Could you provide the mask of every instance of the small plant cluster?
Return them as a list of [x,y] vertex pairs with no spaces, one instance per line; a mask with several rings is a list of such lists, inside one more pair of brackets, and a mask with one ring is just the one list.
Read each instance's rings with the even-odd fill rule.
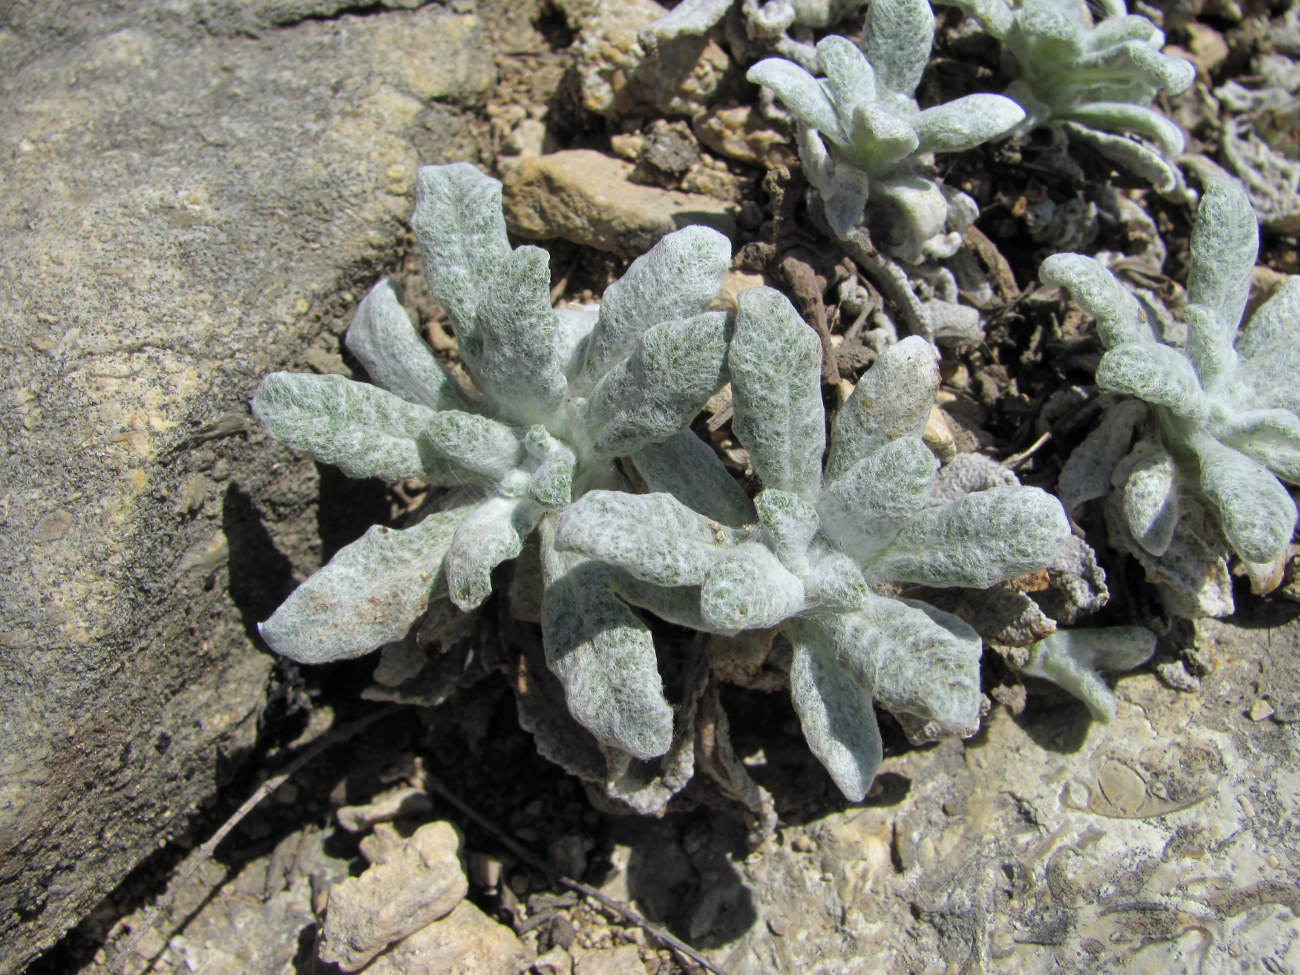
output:
[[[850,801],[865,796],[883,754],[875,704],[892,713],[913,739],[974,734],[981,716],[981,633],[1025,633],[1007,659],[1024,674],[1057,682],[1106,722],[1116,704],[1099,671],[1135,667],[1155,651],[1151,631],[1131,626],[1061,632],[1017,586],[1061,570],[1057,555],[1070,546],[1101,573],[1069,517],[1100,498],[1114,545],[1138,558],[1173,613],[1191,616],[1232,612],[1230,556],[1235,555],[1260,593],[1280,584],[1298,515],[1286,483],[1300,484],[1300,354],[1291,331],[1300,312],[1300,277],[1289,279],[1240,329],[1258,249],[1257,217],[1239,184],[1209,179],[1194,224],[1185,304],[1175,308],[1129,289],[1097,257],[1059,253],[1042,263],[1041,281],[1060,286],[1097,322],[1102,419],[1063,466],[1058,498],[1000,468],[954,491],[926,439],[940,379],[934,327],[886,345],[828,421],[822,396],[823,344],[782,293],[763,286],[739,292],[734,313],[713,309],[732,256],[726,237],[696,226],[667,235],[606,290],[599,305],[552,309],[548,254],[508,243],[499,184],[466,163],[420,169],[414,222],[430,290],[454,327],[463,375],[447,367],[419,335],[392,283],[381,280],[359,306],[345,342],[372,382],[275,372],[259,386],[252,410],[271,435],[354,477],[417,478],[438,489],[403,528],[374,527],[299,587],[260,629],[272,649],[301,662],[340,660],[401,644],[446,602],[466,612],[485,602],[502,565],[517,559],[510,591],[540,624],[543,658],[569,713],[607,763],[587,776],[619,797],[614,778],[636,779],[660,761],[663,796],[681,788],[692,772],[682,752],[702,694],[674,695],[665,672],[722,670],[716,640],[760,649],[751,669],[768,668],[788,691],[809,746]],[[922,111],[915,99],[936,26],[927,0],[871,0],[860,42],[811,34],[862,4],[744,3],[751,35],[803,44],[801,57],[763,59],[748,72],[793,114],[813,211],[887,298],[925,323],[917,283],[950,282],[978,206],[938,178],[933,157],[1050,124],[1167,190],[1178,188],[1182,132],[1150,107],[1155,94],[1188,86],[1190,65],[1163,53],[1160,31],[1111,0],[1097,22],[1068,0],[962,0],[963,11],[1002,43],[1013,82],[1003,94],[976,93]],[[744,487],[691,424],[706,402],[727,390]],[[688,0],[655,26],[661,36],[710,28],[731,4]],[[969,606],[980,594],[1025,613],[1020,623],[988,627],[937,606]],[[656,619],[699,633],[695,661],[664,645]],[[731,760],[731,795],[758,791]],[[722,744],[712,771],[729,766]]]

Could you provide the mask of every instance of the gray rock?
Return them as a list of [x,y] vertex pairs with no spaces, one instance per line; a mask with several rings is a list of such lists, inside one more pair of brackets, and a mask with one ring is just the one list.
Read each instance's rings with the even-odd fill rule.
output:
[[367,975],[441,975],[452,972],[462,975],[513,975],[526,969],[532,960],[534,952],[521,942],[510,929],[494,921],[468,901],[462,901],[449,915],[417,932],[383,955],[366,970]]
[[320,560],[316,468],[264,439],[248,422],[246,404],[260,374],[295,363],[309,344],[334,357],[356,297],[396,258],[417,164],[474,155],[468,124],[457,107],[478,98],[495,77],[479,17],[436,6],[344,17],[341,2],[237,3],[232,0],[95,5],[45,0],[7,5],[0,33],[0,143],[6,148],[5,192],[0,200],[0,325],[8,352],[0,417],[0,570],[7,583],[0,618],[0,972],[18,971],[172,834],[252,742],[273,661],[253,641],[253,626]]

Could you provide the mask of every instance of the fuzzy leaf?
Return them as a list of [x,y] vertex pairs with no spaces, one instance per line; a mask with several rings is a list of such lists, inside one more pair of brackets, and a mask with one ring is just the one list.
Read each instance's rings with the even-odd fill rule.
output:
[[1206,306],[1188,303],[1181,316],[1189,329],[1185,352],[1193,364],[1202,387],[1211,397],[1234,377],[1238,360],[1233,345],[1236,335],[1236,326],[1226,327],[1218,318],[1215,312]]
[[458,468],[479,475],[490,485],[495,485],[521,462],[524,451],[518,431],[510,426],[476,414],[449,410],[438,413],[429,421],[426,434],[432,448]]
[[684,430],[657,444],[648,444],[627,457],[650,492],[667,492],[692,509],[725,525],[735,527],[753,523],[757,517],[753,504],[711,447],[690,430]]
[[770,487],[759,493],[754,501],[760,523],[764,528],[767,541],[784,566],[801,575],[807,570],[809,547],[819,528],[819,520],[816,510],[800,497]]
[[836,416],[832,430],[832,443],[826,466],[826,479],[833,482],[861,460],[888,442],[905,438],[921,439],[940,381],[937,355],[931,345],[919,336],[910,336],[887,348],[857,383],[852,394]]
[[1158,32],[1153,22],[1144,16],[1121,14],[1103,20],[1093,29],[1087,32],[1085,39],[1085,49],[1091,51],[1100,51],[1117,44],[1135,40],[1145,42],[1153,40]]
[[859,104],[852,107],[850,118],[847,124],[849,139],[843,148],[852,163],[866,172],[877,175],[891,173],[898,168],[899,163],[916,152],[919,144],[919,138],[910,120],[880,106],[872,104]]
[[610,569],[595,562],[554,552],[543,540],[543,551],[546,585],[542,606],[542,629],[548,666],[561,682],[570,713],[602,743],[646,760],[665,754],[672,745],[673,712],[664,697],[651,632],[610,588]]
[[[864,210],[871,193],[872,178],[869,173],[852,165],[831,165],[831,173],[819,188],[822,195],[825,215],[834,233],[841,239],[847,239],[862,222]],[[809,174],[811,183],[813,169],[806,161],[808,157],[801,142],[800,156]]]
[[1182,153],[1185,147],[1185,137],[1181,127],[1150,108],[1126,102],[1109,102],[1093,101],[1069,109],[1063,116],[1076,123],[1098,130],[1122,136],[1137,135],[1155,144],[1163,156],[1170,159]]
[[790,675],[791,699],[810,749],[827,770],[837,786],[850,802],[862,801],[870,787],[883,755],[882,742],[872,703],[872,688],[861,684],[846,670],[839,665],[835,648],[821,627],[810,621],[794,619],[785,626],[793,647]]
[[738,541],[734,534],[687,507],[667,493],[633,495],[621,492],[596,490],[586,493],[561,513],[554,541],[558,550],[576,552],[595,560],[622,568],[639,579],[668,587],[700,584],[725,552]]
[[701,589],[701,612],[715,632],[732,633],[745,629],[761,629],[774,626],[805,608],[805,593],[803,583],[782,565],[776,556],[766,547],[757,543],[748,543],[735,548],[711,569]]
[[993,488],[976,492],[948,505],[921,511],[865,569],[867,579],[922,583],[933,586],[967,586],[982,589],[1028,572],[1044,568],[1061,548],[1071,531],[1060,501],[1038,488]]
[[662,441],[688,427],[692,418],[726,382],[727,341],[732,318],[725,312],[707,312],[693,318],[654,325],[639,336],[632,354],[610,370],[593,391],[585,413],[592,425],[591,442],[595,456],[609,458],[631,454],[647,444]]
[[584,364],[579,384],[582,389],[591,389],[622,359],[633,353],[636,341],[649,328],[660,323],[693,318],[704,312],[720,290],[731,256],[731,245],[726,237],[711,228],[692,226],[666,235],[649,252],[635,260],[624,275],[604,292],[599,311],[599,319],[587,341]]
[[995,94],[973,94],[924,110],[911,120],[919,139],[918,152],[960,152],[1004,136],[1025,118],[1025,111],[1011,99]]
[[861,42],[862,48],[874,70],[878,84],[892,92],[911,97],[916,90],[930,55],[935,27],[935,21],[929,0],[873,0],[869,7]]
[[1092,258],[1077,254],[1056,254],[1045,259],[1040,266],[1039,277],[1043,284],[1063,286],[1084,311],[1095,318],[1099,337],[1107,348],[1134,343],[1155,343],[1155,337],[1136,297],[1124,287],[1104,265]]
[[890,711],[937,723],[949,734],[971,734],[978,728],[980,701],[979,665],[983,644],[978,634],[959,618],[921,604],[908,604],[898,600],[874,597],[858,612],[832,614],[823,623],[842,666],[851,671],[859,684],[873,689],[873,698]]
[[565,394],[567,383],[557,335],[558,321],[550,306],[549,254],[538,247],[519,247],[503,262],[495,278],[488,283],[474,333],[458,337],[458,352],[487,399],[503,417],[525,425],[543,422],[553,416]]
[[1279,557],[1291,542],[1297,518],[1296,505],[1289,493],[1273,474],[1256,461],[1236,451],[1208,438],[1195,445],[1200,461],[1200,489],[1218,511],[1224,533],[1236,553],[1245,560],[1258,563],[1269,562]]
[[1178,416],[1199,420],[1207,418],[1209,407],[1194,369],[1187,357],[1171,347],[1158,344],[1127,344],[1116,347],[1104,355],[1096,371],[1096,381],[1100,387],[1128,394],[1151,404],[1166,408]]
[[523,547],[524,540],[537,525],[543,509],[528,500],[513,498],[491,497],[481,504],[461,522],[450,545],[444,565],[450,596],[455,606],[467,611],[479,606],[491,592],[491,572],[497,565],[518,555]]
[[575,454],[571,448],[556,439],[540,424],[529,429],[524,439],[524,446],[529,455],[539,462],[529,477],[527,491],[530,497],[539,504],[550,510],[560,510],[569,504],[572,499],[572,485],[576,462]]
[[[1183,179],[1175,165],[1139,142],[1124,135],[1116,135],[1066,120],[1064,127],[1071,135],[1091,145],[1103,156],[1151,183],[1163,193],[1173,193]],[[1109,93],[1105,96],[1114,98],[1117,93]],[[1098,97],[1102,96],[1103,92],[1095,92]]]
[[1116,703],[1113,693],[1099,674],[1099,670],[1130,670],[1147,661],[1155,653],[1156,637],[1152,632],[1142,627],[1129,626],[1092,629],[1059,630],[1033,646],[1028,662],[1019,670],[1026,675],[1051,681],[1085,703],[1094,720],[1104,724],[1114,720]]
[[889,544],[906,523],[924,507],[935,480],[938,461],[919,437],[909,437],[886,443],[870,453],[826,489],[818,506],[826,536],[859,561],[869,560],[882,548]]
[[1246,412],[1215,428],[1215,433],[1224,444],[1243,453],[1267,467],[1281,479],[1293,483],[1300,483],[1300,418],[1288,410],[1275,409]]
[[442,560],[458,526],[474,509],[474,504],[462,504],[432,514],[406,530],[373,525],[361,538],[338,551],[331,560],[294,591],[267,621],[259,625],[259,632],[274,651],[301,663],[321,663],[357,657],[390,642],[403,639],[414,621],[424,612],[433,593],[443,585]]
[[842,122],[847,120],[854,104],[875,101],[876,95],[874,71],[861,50],[848,38],[835,34],[830,34],[817,43],[818,62],[824,75],[830,98]]
[[810,550],[808,573],[803,578],[808,603],[821,609],[853,610],[862,607],[872,596],[859,568],[853,559],[841,552],[830,548],[823,537],[815,540]]
[[1300,384],[1295,380],[1300,374],[1300,291],[1300,275],[1293,275],[1283,283],[1269,301],[1256,310],[1237,344],[1237,350],[1241,363],[1238,376],[1254,390],[1253,407],[1257,409],[1284,408],[1300,415]]
[[1105,496],[1111,488],[1111,476],[1117,466],[1129,453],[1135,427],[1149,414],[1149,408],[1140,401],[1125,399],[1104,409],[1100,421],[1067,459],[1058,478],[1058,495],[1067,511],[1074,512],[1082,503]]
[[1155,556],[1163,555],[1171,543],[1180,513],[1174,459],[1164,447],[1152,441],[1142,441],[1135,448],[1128,464],[1128,474],[1124,483],[1123,508],[1130,532],[1142,547]]
[[478,331],[478,311],[491,283],[497,279],[511,254],[502,210],[500,182],[485,175],[467,162],[448,165],[422,167],[416,175],[416,205],[411,224],[423,251],[425,275],[432,294],[448,313],[459,342],[463,343]]
[[792,62],[781,58],[770,58],[761,61],[750,68],[745,77],[752,83],[770,88],[775,95],[798,120],[837,144],[847,144],[848,134],[840,123],[835,107],[823,85],[805,70]]
[[394,285],[385,278],[374,286],[358,308],[346,334],[346,346],[362,364],[373,382],[407,400],[437,410],[454,409],[463,410],[470,409],[469,403],[458,383],[422,339],[402,306]]
[[749,451],[751,464],[765,487],[780,489],[815,503],[820,491],[821,457],[825,443],[824,409],[821,398],[821,343],[781,293],[766,287],[746,289],[739,294],[735,329],[728,358],[732,385],[734,410],[733,429]]
[[335,375],[313,375],[278,372],[264,377],[252,401],[252,411],[270,435],[291,447],[308,452],[315,460],[337,466],[348,476],[356,478],[378,477],[393,483],[414,476],[430,476],[434,483],[447,483],[452,468],[432,450],[424,434],[438,414],[424,406],[412,403],[384,390]]
[[1258,250],[1259,232],[1257,217],[1244,190],[1236,180],[1217,179],[1207,182],[1194,222],[1190,244],[1191,259],[1187,285],[1187,301],[1211,308],[1220,323],[1234,335],[1244,313]]

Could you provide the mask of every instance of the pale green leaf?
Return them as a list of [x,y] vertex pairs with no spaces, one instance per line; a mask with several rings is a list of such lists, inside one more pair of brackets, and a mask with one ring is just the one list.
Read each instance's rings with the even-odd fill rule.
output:
[[1096,381],[1100,387],[1131,395],[1150,404],[1166,408],[1178,416],[1201,421],[1208,416],[1209,405],[1191,362],[1179,351],[1161,344],[1126,344],[1115,347],[1104,355],[1096,371]]
[[1258,220],[1245,191],[1236,180],[1215,179],[1207,182],[1194,220],[1190,243],[1190,266],[1187,283],[1188,302],[1210,308],[1229,335],[1234,335],[1242,319],[1249,293],[1259,240]]
[[757,517],[753,504],[711,447],[690,430],[684,430],[659,443],[647,444],[627,458],[645,483],[647,491],[670,493],[688,507],[725,525],[736,527],[753,523]]

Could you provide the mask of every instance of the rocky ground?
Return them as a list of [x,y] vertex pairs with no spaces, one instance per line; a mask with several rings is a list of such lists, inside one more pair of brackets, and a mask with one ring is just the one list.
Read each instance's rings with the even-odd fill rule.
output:
[[[358,295],[383,273],[398,277],[436,349],[454,359],[455,344],[422,284],[407,219],[416,165],[468,158],[503,179],[511,230],[550,249],[556,300],[590,300],[652,241],[685,222],[724,230],[738,252],[730,288],[766,281],[784,288],[826,340],[828,403],[874,359],[870,288],[809,226],[788,128],[764,118],[724,44],[701,40],[650,64],[635,31],[663,9],[649,0],[374,4],[189,0],[91,16],[59,4],[17,3],[0,13],[1,131],[13,158],[13,191],[0,214],[17,247],[0,255],[15,360],[8,377],[2,563],[15,586],[4,604],[4,764],[0,767],[1,971],[104,972],[170,882],[173,900],[125,959],[130,972],[365,972],[656,975],[700,970],[643,926],[556,881],[563,874],[628,904],[729,972],[1300,972],[1300,609],[1287,590],[1261,601],[1239,584],[1235,616],[1189,625],[1164,616],[1133,562],[1103,553],[1111,601],[1100,621],[1147,623],[1162,636],[1153,664],[1117,681],[1118,719],[1106,727],[1049,684],[1019,678],[993,653],[985,665],[992,710],[977,737],[914,748],[887,715],[883,772],[865,803],[847,807],[803,743],[785,693],[715,687],[740,764],[773,799],[776,830],[702,781],[685,790],[661,819],[622,814],[540,755],[515,706],[528,631],[494,603],[464,627],[451,675],[423,675],[425,707],[406,707],[331,749],[256,808],[197,872],[176,881],[177,867],[260,783],[332,728],[412,689],[366,660],[307,670],[270,659],[253,630],[293,585],[375,521],[395,518],[420,503],[421,485],[355,485],[264,438],[245,411],[258,376],[275,368],[353,373],[340,339]],[[985,211],[971,244],[998,287],[981,342],[947,350],[941,399],[946,447],[1006,458],[1036,444],[1047,397],[1087,378],[1097,350],[1060,293],[1035,286],[1036,263],[1054,250],[1120,251],[1129,280],[1171,294],[1185,272],[1188,211],[1080,153],[1075,170],[1058,168],[1038,137],[978,150],[948,164],[947,179],[978,198]],[[1193,136],[1187,170],[1245,160],[1286,177],[1286,111],[1300,88],[1297,10],[1218,2],[1165,9],[1169,38],[1199,64],[1199,85],[1167,106]],[[1257,293],[1300,270],[1299,206],[1280,179],[1253,187],[1266,229]],[[942,28],[921,102],[988,86],[988,51]],[[1050,485],[1081,431],[1037,449],[1017,470],[1025,483]],[[742,469],[718,403],[699,426]],[[554,870],[540,870],[443,794],[444,788]]]

